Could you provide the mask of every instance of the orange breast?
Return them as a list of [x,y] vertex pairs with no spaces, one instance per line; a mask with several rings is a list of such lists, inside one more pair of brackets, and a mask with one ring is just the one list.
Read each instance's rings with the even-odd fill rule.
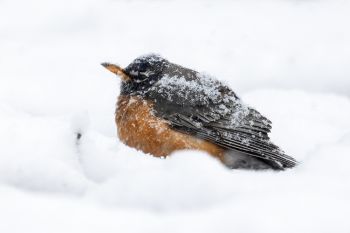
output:
[[221,160],[223,160],[225,150],[222,148],[212,143],[180,132],[174,131],[165,120],[156,117],[152,112],[152,103],[133,96],[120,96],[117,103],[116,118],[115,118],[119,137],[122,142],[129,146],[158,157],[167,156],[177,150],[192,149],[205,151]]

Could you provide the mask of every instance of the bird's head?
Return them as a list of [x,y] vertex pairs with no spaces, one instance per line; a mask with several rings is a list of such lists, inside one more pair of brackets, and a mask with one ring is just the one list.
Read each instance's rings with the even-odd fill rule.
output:
[[161,78],[161,73],[163,72],[164,68],[168,66],[169,62],[165,59],[158,55],[152,54],[143,56],[137,58],[124,69],[116,65],[109,63],[101,63],[105,68],[119,76],[122,80],[122,92],[128,93],[130,94],[138,92],[143,91],[150,87]]

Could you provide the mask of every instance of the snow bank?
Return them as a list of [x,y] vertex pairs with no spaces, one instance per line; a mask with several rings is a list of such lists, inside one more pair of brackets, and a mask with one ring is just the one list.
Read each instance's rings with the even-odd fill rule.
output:
[[[284,149],[302,162],[297,168],[284,172],[252,172],[226,169],[218,161],[203,153],[191,151],[175,153],[170,159],[157,159],[127,147],[117,141],[114,137],[106,136],[89,127],[85,129],[79,145],[75,144],[74,118],[34,117],[9,108],[2,108],[1,122],[10,123],[10,127],[1,130],[2,152],[0,159],[0,177],[2,183],[22,189],[40,191],[40,196],[3,187],[0,199],[2,203],[0,230],[4,232],[44,232],[48,230],[55,232],[95,232],[102,229],[107,233],[121,228],[125,232],[132,232],[147,229],[158,232],[171,229],[170,232],[182,232],[183,227],[197,231],[209,232],[217,228],[224,232],[230,232],[233,226],[239,232],[255,232],[259,231],[286,232],[306,231],[311,232],[326,232],[332,230],[345,233],[349,228],[347,217],[350,213],[349,157],[350,141],[349,119],[350,115],[350,101],[345,97],[323,94],[310,94],[300,91],[287,91],[265,90],[245,94],[242,98],[250,104],[258,106],[275,123],[272,136]],[[44,194],[48,192],[60,194],[60,197]],[[135,226],[134,219],[140,219]],[[336,109],[342,109],[341,115]]]
[[[218,2],[150,1],[69,1],[51,2],[36,0],[28,2],[2,0],[0,6],[0,232],[185,232],[333,232],[349,232],[350,190],[349,178],[350,118],[349,82],[350,34],[347,29],[349,3],[344,1],[222,1]],[[103,61],[119,62],[123,67],[136,57],[147,52],[160,53],[171,61],[212,74],[228,83],[246,103],[256,108],[273,121],[271,140],[302,163],[297,168],[284,172],[264,172],[230,171],[206,154],[192,151],[179,152],[169,159],[157,159],[125,146],[118,141],[114,124],[114,107],[120,81],[98,65]],[[77,133],[83,134],[78,142]]]

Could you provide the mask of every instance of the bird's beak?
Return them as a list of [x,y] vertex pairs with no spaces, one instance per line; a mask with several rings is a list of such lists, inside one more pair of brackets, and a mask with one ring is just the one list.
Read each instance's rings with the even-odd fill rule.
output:
[[126,81],[124,82],[131,80],[131,79],[125,72],[122,68],[114,64],[108,63],[102,63],[101,65],[113,73],[121,77],[122,81]]

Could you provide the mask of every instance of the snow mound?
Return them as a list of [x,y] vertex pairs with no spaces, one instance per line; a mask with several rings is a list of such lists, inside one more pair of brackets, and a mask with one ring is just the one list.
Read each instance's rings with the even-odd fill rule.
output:
[[[306,229],[310,232],[331,229],[341,232],[349,228],[346,219],[350,208],[350,186],[347,181],[350,177],[350,171],[347,165],[350,161],[348,154],[350,147],[350,101],[347,97],[325,94],[311,94],[300,91],[263,90],[244,94],[243,99],[251,105],[257,107],[273,120],[272,137],[290,154],[296,157],[302,163],[297,167],[285,172],[228,170],[215,159],[204,153],[193,151],[178,152],[168,159],[158,159],[129,148],[118,142],[115,136],[106,136],[88,124],[78,124],[83,117],[78,115],[57,117],[47,116],[33,116],[4,104],[1,105],[1,129],[0,138],[3,144],[0,160],[0,179],[2,184],[24,190],[34,190],[41,193],[40,197],[3,187],[1,194],[2,209],[1,216],[7,220],[0,225],[0,229],[24,229],[16,225],[8,211],[18,214],[21,222],[35,231],[44,232],[48,225],[39,224],[38,220],[47,214],[57,220],[50,219],[47,223],[69,232],[73,229],[94,233],[98,223],[106,224],[107,233],[120,226],[127,232],[147,228],[157,232],[170,227],[176,229],[178,223],[207,233],[216,228],[229,230],[234,221],[235,226],[245,232],[267,231],[278,232],[293,232]],[[73,228],[58,226],[59,222],[65,222],[79,214],[78,220],[88,222],[82,225],[78,221],[73,224]],[[135,226],[130,222],[135,216],[145,219]],[[77,128],[82,128],[82,136],[77,144],[76,137]],[[47,192],[58,194],[62,197],[48,196]],[[113,220],[115,218],[125,222],[123,226]],[[220,224],[208,220],[220,218]],[[55,213],[46,207],[57,208]],[[256,224],[248,224],[248,219]]]

